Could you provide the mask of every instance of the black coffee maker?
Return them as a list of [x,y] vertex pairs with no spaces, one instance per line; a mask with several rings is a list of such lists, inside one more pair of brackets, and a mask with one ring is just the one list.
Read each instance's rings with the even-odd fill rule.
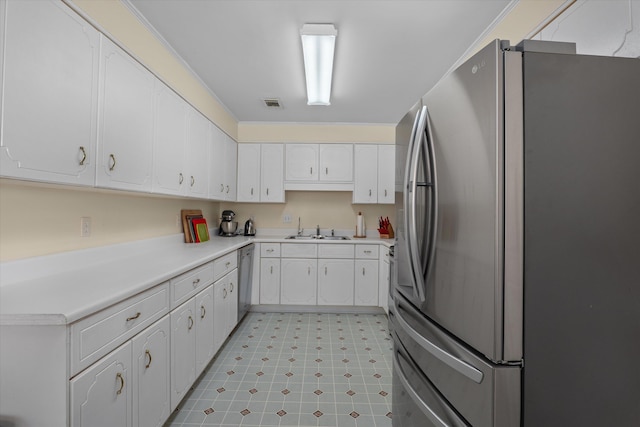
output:
[[238,225],[238,222],[233,220],[236,214],[231,210],[224,210],[222,214],[219,230],[219,236],[234,236],[236,233]]

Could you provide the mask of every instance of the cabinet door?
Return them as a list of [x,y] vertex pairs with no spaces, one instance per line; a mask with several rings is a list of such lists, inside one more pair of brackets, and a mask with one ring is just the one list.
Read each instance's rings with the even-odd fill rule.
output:
[[226,286],[226,280],[223,276],[223,278],[215,282],[213,286],[214,292],[214,306],[213,311],[214,333],[214,347],[216,352],[220,349],[226,338],[226,300],[228,293]]
[[380,204],[395,204],[395,195],[394,191],[395,185],[395,145],[380,145],[378,148],[378,184],[377,182],[378,193],[377,202]]
[[209,198],[216,200],[225,200],[225,187],[224,183],[225,179],[225,165],[226,161],[225,156],[225,140],[227,136],[217,127],[211,123],[210,127],[211,135],[211,140],[209,168]]
[[262,167],[260,176],[261,188],[260,201],[272,203],[281,202],[285,202],[284,183],[284,151],[283,144],[262,144],[261,163]]
[[186,119],[187,103],[160,81],[156,81],[155,112],[155,119],[153,149],[153,177],[152,192],[175,195],[181,195],[185,193],[186,177],[185,165],[186,129],[187,124]]
[[259,300],[260,304],[280,304],[280,258],[260,258],[260,295]]
[[131,359],[132,355],[131,342],[127,343],[106,356],[70,381],[71,407],[71,427],[96,427],[131,426],[132,415],[131,410],[132,395],[131,380]]
[[153,130],[153,92],[156,78],[126,53],[109,40],[103,37],[101,55],[100,102],[98,120],[98,161],[96,181],[98,186],[138,191],[151,191],[151,180]]
[[0,115],[0,175],[33,180],[94,186],[99,56],[99,33],[60,1],[11,1],[1,5],[0,22],[4,23],[0,36],[0,55],[4,51],[0,65],[1,102]]
[[378,305],[384,309],[387,314],[388,314],[389,285],[390,283],[390,265],[387,259],[379,262],[379,280],[378,284],[379,288],[378,296]]
[[320,168],[319,173],[320,181],[331,182],[353,182],[353,144],[320,144],[320,160],[319,164]]
[[170,315],[171,325],[171,411],[175,410],[178,404],[184,397],[195,380],[195,346],[196,341],[195,318],[195,304],[194,299],[191,299],[172,311]]
[[285,179],[288,181],[318,181],[318,170],[319,148],[318,144],[286,144],[285,153]]
[[208,162],[210,145],[210,122],[196,110],[189,106],[187,110],[187,165],[185,177],[186,181],[187,195],[202,198],[206,198],[208,194],[208,170],[209,166]]
[[225,200],[230,201],[235,201],[237,196],[237,144],[231,137],[224,135],[226,136],[225,141]]
[[204,370],[215,354],[216,350],[214,346],[214,297],[213,284],[195,296],[196,320],[196,378]]
[[260,188],[261,180],[261,173],[260,169],[261,161],[261,144],[238,144],[237,188],[237,201],[242,202],[256,202],[260,201],[261,192]]
[[354,263],[353,259],[320,259],[318,262],[318,305],[354,305]]
[[378,306],[378,299],[379,291],[378,287],[379,269],[379,261],[375,260],[358,260],[355,261],[355,296],[354,301],[355,305],[374,306]]
[[353,203],[376,203],[378,195],[378,147],[375,145],[360,145],[356,144],[354,148],[355,156],[354,165],[354,180]]
[[132,339],[133,358],[133,425],[141,427],[161,427],[169,416],[171,411],[170,404],[170,317],[166,316]]
[[281,287],[280,300],[281,304],[311,305],[315,305],[317,300],[317,259],[293,259],[285,258],[281,260]]
[[228,294],[225,302],[226,306],[226,336],[230,335],[237,324],[238,316],[238,273],[236,268],[233,271],[227,274],[226,279]]

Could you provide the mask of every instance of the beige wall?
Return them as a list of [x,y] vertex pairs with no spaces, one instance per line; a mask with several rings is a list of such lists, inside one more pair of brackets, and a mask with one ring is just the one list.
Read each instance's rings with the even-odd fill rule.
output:
[[[351,230],[355,233],[356,216],[360,211],[364,215],[367,229],[377,229],[377,220],[379,216],[389,216],[393,226],[395,223],[395,211],[393,205],[376,205],[352,204],[352,192],[326,192],[286,191],[286,203],[282,204],[221,203],[221,209],[232,209],[237,215],[240,228],[251,215],[255,218],[255,224],[259,231],[266,229],[296,229],[298,224],[298,218],[301,218],[302,227],[310,232],[319,224],[322,229]],[[283,214],[289,214],[292,219],[291,223],[283,223]]]

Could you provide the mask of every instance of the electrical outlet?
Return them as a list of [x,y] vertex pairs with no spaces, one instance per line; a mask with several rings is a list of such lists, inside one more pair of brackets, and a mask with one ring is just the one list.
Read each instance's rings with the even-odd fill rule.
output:
[[177,227],[181,227],[182,224],[180,215],[178,214],[176,214],[175,219],[175,224]]
[[89,217],[81,217],[81,221],[80,226],[81,227],[80,232],[80,236],[83,237],[89,237],[91,234],[91,218]]
[[283,223],[291,223],[292,219],[292,218],[290,214],[285,213],[283,216]]

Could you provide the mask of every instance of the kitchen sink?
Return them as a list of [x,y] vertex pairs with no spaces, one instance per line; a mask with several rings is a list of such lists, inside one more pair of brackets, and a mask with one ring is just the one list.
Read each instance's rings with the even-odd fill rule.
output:
[[346,236],[335,236],[315,235],[291,235],[286,237],[286,239],[299,240],[350,240],[350,238]]

